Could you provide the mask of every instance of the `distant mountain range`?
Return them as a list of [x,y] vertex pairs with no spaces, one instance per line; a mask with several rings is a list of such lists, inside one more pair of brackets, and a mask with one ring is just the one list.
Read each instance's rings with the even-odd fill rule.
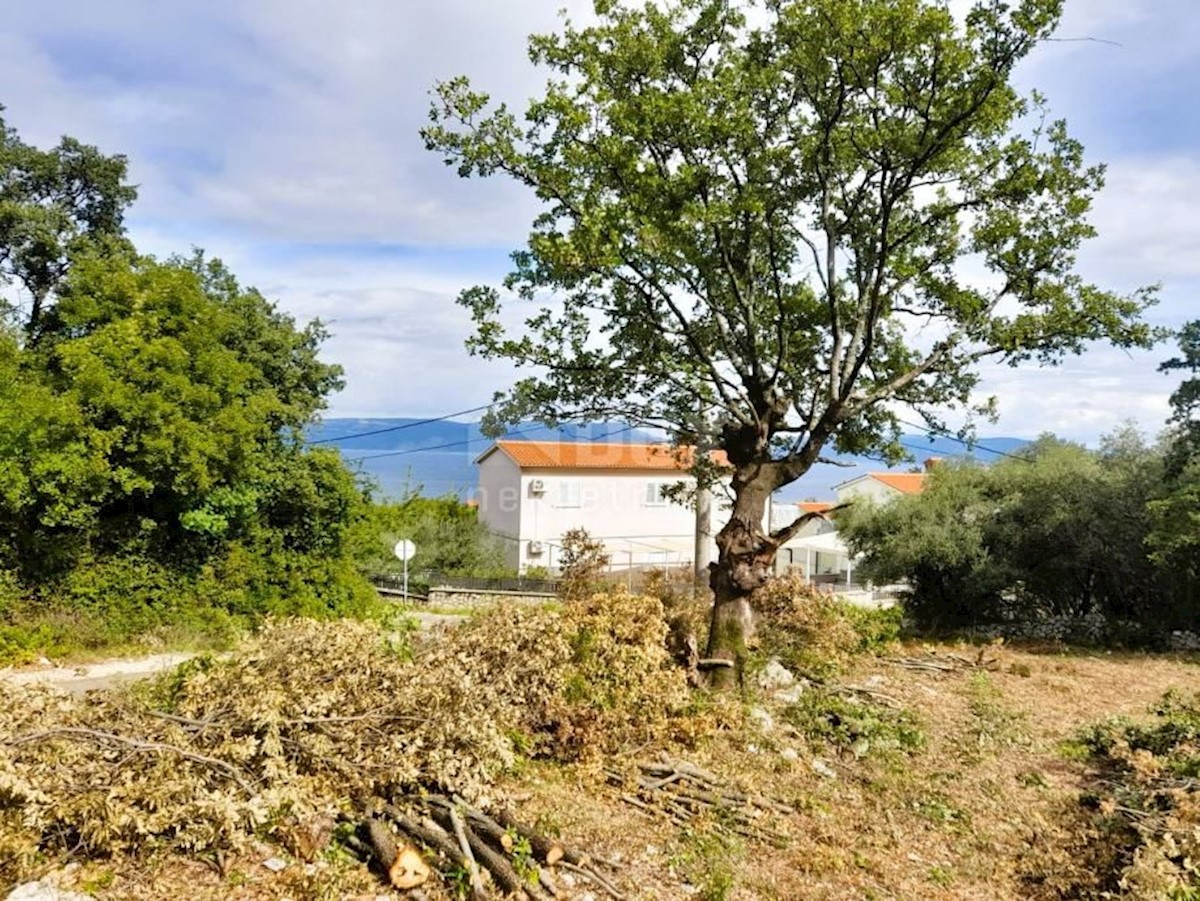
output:
[[[394,418],[369,419],[329,418],[310,429],[309,440],[337,447],[346,459],[376,482],[382,494],[397,498],[410,491],[432,496],[455,495],[465,499],[473,493],[478,476],[474,461],[493,441],[483,436],[477,422],[446,421],[431,423],[418,419]],[[842,465],[818,464],[805,476],[779,493],[780,500],[832,499],[834,486],[868,472],[885,469],[884,464],[870,458],[829,454]],[[959,457],[971,454],[988,463],[1027,444],[1023,439],[1000,437],[980,438],[972,452],[954,439],[907,435],[902,439],[916,461],[899,469],[919,467],[926,457]],[[585,426],[566,426],[556,430],[525,423],[510,430],[507,438],[534,440],[641,442],[656,440],[651,433],[618,423],[596,423]]]

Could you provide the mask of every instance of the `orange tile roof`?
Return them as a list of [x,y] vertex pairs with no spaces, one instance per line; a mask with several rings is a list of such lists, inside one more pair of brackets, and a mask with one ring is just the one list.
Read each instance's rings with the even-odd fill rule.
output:
[[823,514],[834,508],[837,505],[833,502],[805,501],[807,502],[800,502],[796,505],[805,513],[812,513]]
[[876,472],[868,475],[904,494],[919,494],[923,489],[926,477],[926,473],[906,473]]
[[[501,450],[523,469],[623,469],[665,471],[678,471],[688,469],[692,464],[694,449],[686,447],[678,448],[663,444],[651,444],[499,440],[476,461],[481,462],[497,450]],[[713,452],[714,462],[723,463],[725,459],[723,452]]]

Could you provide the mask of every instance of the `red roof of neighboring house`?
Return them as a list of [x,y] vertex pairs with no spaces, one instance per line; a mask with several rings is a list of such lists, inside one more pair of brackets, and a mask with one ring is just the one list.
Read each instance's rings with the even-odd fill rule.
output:
[[805,501],[797,504],[803,513],[808,513],[825,514],[836,506],[835,502]]
[[868,475],[904,494],[917,494],[923,490],[926,478],[926,473],[902,473],[881,472]]
[[[623,469],[665,471],[679,471],[688,469],[692,465],[694,449],[687,447],[678,448],[663,444],[651,444],[499,440],[475,462],[481,462],[497,450],[501,450],[523,469]],[[722,465],[725,461],[724,452],[713,452],[713,460]]]

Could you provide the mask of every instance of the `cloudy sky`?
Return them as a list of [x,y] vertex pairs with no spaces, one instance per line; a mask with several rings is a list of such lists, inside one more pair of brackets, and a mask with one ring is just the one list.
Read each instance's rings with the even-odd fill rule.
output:
[[[44,0],[36,4],[7,2],[0,40],[0,98],[6,119],[28,140],[45,146],[64,132],[130,157],[140,196],[129,225],[140,248],[160,255],[202,245],[301,319],[320,316],[334,331],[326,355],[346,367],[348,385],[330,410],[334,416],[431,416],[483,404],[513,376],[506,367],[469,359],[462,348],[470,323],[452,300],[462,287],[504,275],[508,252],[521,244],[534,209],[530,198],[508,184],[460,180],[422,147],[419,136],[433,82],[458,74],[519,105],[543,80],[525,58],[525,35],[554,28],[562,0],[344,0],[105,0]],[[1164,288],[1154,321],[1172,327],[1200,313],[1200,108],[1200,19],[1193,0],[1068,0],[1062,38],[1101,38],[1048,44],[1020,70],[1023,84],[1043,90],[1086,145],[1090,158],[1109,165],[1108,185],[1093,216],[1101,234],[1080,257],[1084,275],[1119,291],[1158,281]],[[989,370],[985,389],[999,396],[1001,419],[986,432],[1025,437],[1047,430],[1088,442],[1128,417],[1153,431],[1163,422],[1173,381],[1154,370],[1168,348],[1137,355],[1097,348],[1055,370]]]

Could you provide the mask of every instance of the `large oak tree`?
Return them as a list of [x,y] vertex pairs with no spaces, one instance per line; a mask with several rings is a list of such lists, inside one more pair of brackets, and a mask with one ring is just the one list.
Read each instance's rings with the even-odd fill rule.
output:
[[[530,38],[530,57],[553,75],[521,119],[461,78],[438,84],[424,141],[464,176],[507,175],[530,188],[545,203],[504,287],[474,286],[459,297],[475,318],[474,353],[517,361],[532,373],[505,395],[499,417],[538,416],[548,421],[615,417],[667,428],[682,442],[708,436],[728,456],[734,501],[710,578],[715,597],[709,654],[739,661],[753,620],[748,596],[770,576],[776,550],[794,531],[764,532],[763,515],[770,494],[806,473],[830,443],[842,450],[898,452],[896,410],[910,409],[938,424],[938,411],[970,404],[980,361],[1052,363],[1099,338],[1132,347],[1152,339],[1140,315],[1154,297],[1147,289],[1124,297],[1089,284],[1074,272],[1076,250],[1094,232],[1086,217],[1104,178],[1039,95],[1022,96],[1012,84],[1016,65],[1054,32],[1063,0],[978,0],[963,18],[935,0],[672,0],[636,7],[611,0],[596,0],[594,24]],[[535,307],[519,332],[505,329],[504,307],[519,299]]]

